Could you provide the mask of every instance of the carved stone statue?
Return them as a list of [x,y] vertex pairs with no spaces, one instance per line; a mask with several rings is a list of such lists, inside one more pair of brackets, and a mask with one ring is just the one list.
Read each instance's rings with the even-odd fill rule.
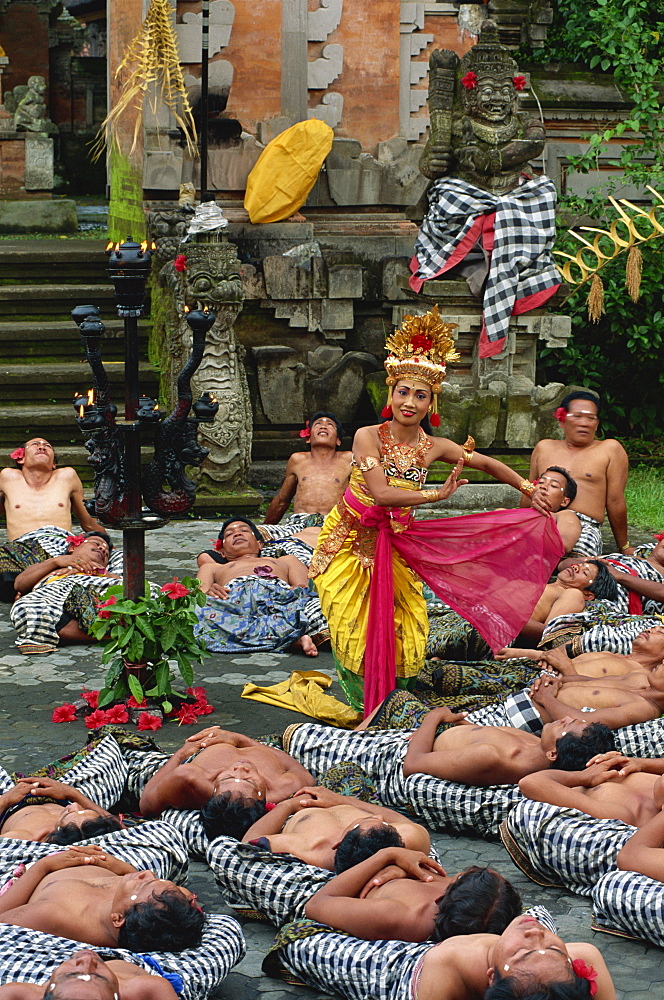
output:
[[244,349],[236,341],[233,325],[243,306],[243,291],[235,245],[228,242],[192,242],[180,247],[184,252],[178,258],[179,271],[172,262],[163,267],[162,276],[173,291],[179,324],[170,343],[179,344],[183,355],[189,350],[191,334],[184,318],[185,309],[208,308],[216,313],[216,321],[207,335],[203,359],[192,381],[193,394],[208,392],[220,403],[215,423],[200,425],[200,442],[211,450],[201,469],[198,493],[216,492],[245,486],[251,457],[253,415],[243,360]]
[[542,152],[545,136],[543,124],[516,110],[518,93],[526,84],[507,48],[499,43],[495,22],[483,22],[478,43],[460,60],[450,51],[434,52],[431,58],[430,106],[431,134],[421,159],[420,169],[434,181],[428,192],[429,207],[416,240],[410,287],[419,294],[426,282],[441,276],[466,278],[471,290],[483,303],[479,356],[484,359],[500,354],[505,348],[511,315],[542,307],[560,286],[560,276],[551,255],[555,234],[556,188],[549,178],[528,176],[527,163]]
[[17,86],[13,92],[7,92],[5,96],[5,108],[9,113],[14,115],[14,126],[17,131],[46,132],[57,132],[57,126],[49,119],[48,112],[44,96],[46,92],[46,83],[44,77],[39,75],[34,75],[28,78],[27,86]]
[[518,185],[521,173],[530,160],[540,155],[544,147],[545,131],[542,122],[516,110],[518,94],[526,82],[506,48],[499,43],[497,29],[492,21],[484,21],[477,44],[459,61],[455,53],[448,50],[435,50],[430,57],[429,107],[431,124],[430,135],[420,162],[420,170],[432,180],[447,175],[457,176],[476,186],[497,192],[509,191]]

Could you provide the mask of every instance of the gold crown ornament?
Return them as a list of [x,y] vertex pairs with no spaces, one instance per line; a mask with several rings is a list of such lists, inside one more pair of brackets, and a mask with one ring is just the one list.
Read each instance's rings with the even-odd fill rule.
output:
[[437,305],[432,310],[421,316],[405,315],[401,328],[386,339],[386,348],[390,353],[384,364],[387,373],[388,399],[381,416],[387,418],[392,415],[391,405],[393,388],[400,378],[409,377],[425,383],[431,388],[433,395],[430,409],[432,426],[440,426],[440,419],[437,412],[437,396],[441,391],[448,362],[459,360],[459,355],[455,350],[451,332],[458,324],[442,322]]

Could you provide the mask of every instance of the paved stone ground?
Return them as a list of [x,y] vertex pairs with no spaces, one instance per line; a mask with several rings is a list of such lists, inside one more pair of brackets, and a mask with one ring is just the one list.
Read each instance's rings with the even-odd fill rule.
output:
[[[92,646],[68,647],[46,656],[22,656],[15,649],[6,605],[0,605],[0,761],[7,769],[28,771],[85,743],[86,730],[82,721],[57,725],[50,722],[53,706],[76,697],[82,687],[99,688],[103,679],[99,651]],[[552,911],[566,940],[590,940],[602,950],[613,975],[619,999],[640,1000],[664,994],[664,966],[662,950],[644,943],[627,941],[590,930],[591,909],[588,900],[561,890],[543,889],[526,879],[513,865],[501,845],[463,836],[436,833],[433,839],[449,872],[477,863],[494,867],[517,885],[527,905],[540,902]],[[333,673],[331,655],[322,653],[316,661],[288,654],[212,655],[197,673],[196,683],[203,684],[216,711],[203,721],[258,736],[304,718],[294,713],[242,700],[239,695],[246,678],[268,684],[285,679],[293,669],[308,665]],[[149,578],[161,584],[174,576],[194,575],[195,557],[218,533],[218,521],[184,521],[147,534],[147,569]],[[215,994],[216,1000],[247,1000],[260,996],[268,1000],[284,1000],[291,995],[313,999],[317,994],[301,987],[289,986],[262,976],[261,961],[274,936],[268,926],[249,922],[244,926],[248,947],[247,956]],[[205,865],[193,864],[189,882],[210,912],[228,912]],[[166,750],[175,750],[193,730],[170,722],[155,735]]]

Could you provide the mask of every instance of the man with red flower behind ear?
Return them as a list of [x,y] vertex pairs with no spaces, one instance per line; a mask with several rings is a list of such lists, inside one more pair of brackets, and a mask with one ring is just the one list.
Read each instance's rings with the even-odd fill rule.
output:
[[[577,390],[567,394],[554,414],[560,423],[564,434],[563,440],[542,439],[531,453],[530,478],[535,480],[549,467],[555,465],[562,466],[568,470],[577,483],[577,494],[569,509],[575,511],[582,524],[581,534],[571,554],[593,557],[602,554],[601,527],[606,511],[619,551],[628,556],[635,551],[628,541],[625,490],[628,473],[628,456],[622,445],[615,439],[595,440],[599,424],[601,400],[596,393],[585,390]],[[522,506],[528,505],[528,500],[523,500]]]

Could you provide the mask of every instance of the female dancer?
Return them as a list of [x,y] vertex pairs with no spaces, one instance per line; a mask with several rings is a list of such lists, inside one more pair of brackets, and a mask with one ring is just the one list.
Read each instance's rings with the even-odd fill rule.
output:
[[[395,686],[408,687],[423,664],[428,622],[420,579],[424,579],[438,596],[473,624],[495,650],[510,642],[526,621],[564,549],[553,520],[542,507],[415,522],[411,508],[449,498],[466,480],[458,479],[464,465],[481,470],[531,497],[534,486],[503,463],[475,452],[472,437],[462,447],[449,440],[428,435],[421,426],[430,411],[438,424],[436,405],[448,361],[456,359],[450,332],[455,325],[442,323],[437,308],[422,317],[406,316],[401,330],[388,339],[387,380],[389,391],[384,424],[359,429],[354,438],[352,476],[344,497],[326,518],[310,567],[331,632],[333,652],[341,685],[353,708],[371,712]],[[455,465],[442,487],[425,490],[427,470],[434,460]]]

